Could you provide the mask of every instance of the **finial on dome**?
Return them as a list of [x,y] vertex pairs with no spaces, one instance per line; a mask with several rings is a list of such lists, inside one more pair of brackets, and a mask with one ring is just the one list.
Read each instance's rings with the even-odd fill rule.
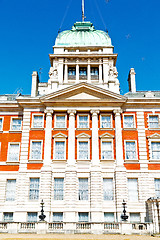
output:
[[82,0],[82,21],[83,23],[85,19],[84,12],[84,0]]

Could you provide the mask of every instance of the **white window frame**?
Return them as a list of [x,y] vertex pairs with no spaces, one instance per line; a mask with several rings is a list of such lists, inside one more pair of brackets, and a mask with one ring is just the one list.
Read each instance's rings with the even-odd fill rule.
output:
[[[52,214],[53,218],[53,222],[63,222],[63,218],[64,216],[63,212],[53,212],[53,216]],[[57,221],[54,221],[54,214],[58,214],[56,215],[60,214],[62,217],[62,219]]]
[[[131,113],[125,114],[127,113],[123,114],[123,128],[126,129],[135,129],[136,128],[135,119],[135,114],[129,114]],[[125,121],[124,120],[125,116],[133,116],[133,127],[129,127],[125,126]]]
[[[42,156],[43,146],[43,140],[39,140],[35,139],[37,140],[32,139],[31,141],[30,139],[30,160],[34,160],[37,161],[42,160]],[[32,142],[41,142],[41,158],[40,159],[36,159],[32,158]]]
[[[104,222],[108,223],[112,223],[115,222],[115,216],[114,212],[104,212]],[[109,216],[109,214],[113,216],[113,221],[106,221],[105,216],[106,215],[108,214]]]
[[[113,123],[112,114],[101,114],[100,117],[100,128],[103,129],[112,129],[113,127]],[[105,116],[109,116],[111,120],[111,126],[108,128],[103,128],[102,125],[102,119],[103,115],[105,118]]]
[[[114,201],[114,179],[112,178],[106,177],[108,178],[104,177],[103,180],[103,201]],[[112,181],[112,186],[111,190],[112,194],[110,197],[112,198],[110,199],[105,199],[105,190],[104,185],[106,184],[104,184],[106,179],[111,180],[112,180],[111,183]]]
[[[10,127],[10,131],[16,131],[14,132],[22,131],[22,117],[11,117]],[[20,130],[16,130],[12,129],[13,123],[14,118],[15,119],[20,119],[21,121],[21,126]]]
[[[12,212],[4,212],[3,215],[3,220],[4,222],[13,222],[14,217],[14,213]],[[5,214],[12,214],[12,220],[8,220],[6,221],[5,218]]]
[[[37,212],[27,212],[27,222],[32,223],[39,221],[38,220],[38,213]],[[33,214],[34,213],[36,216],[36,221],[29,221],[29,214]]]
[[[81,201],[88,201],[89,199],[89,179],[86,177],[87,178],[83,177],[79,177],[78,180],[78,200]],[[87,181],[86,180],[87,184],[87,189],[84,190],[87,191],[87,195],[86,193],[87,199],[80,199],[80,194],[81,196],[80,192],[83,190],[81,189],[80,188],[80,179],[86,179]]]
[[[53,150],[54,148],[53,152],[54,150],[53,155],[53,159],[56,160],[66,160],[66,138],[54,138],[54,145]],[[62,159],[57,159],[56,156],[56,149],[55,145],[56,147],[56,142],[64,142],[64,158]]]
[[[7,158],[7,162],[10,163],[19,163],[20,157],[20,142],[9,142],[8,145],[8,149]],[[19,145],[19,156],[18,161],[10,161],[9,158],[10,149],[10,145]]]
[[[133,223],[140,223],[141,221],[141,216],[140,212],[136,213],[137,212],[130,212],[129,217],[130,215],[130,222]],[[131,214],[133,217],[133,214],[138,215],[139,215],[139,221],[131,221]]]
[[1,120],[2,118],[2,129],[0,129],[0,133],[1,131],[2,133],[3,129],[4,117],[0,117]]
[[[82,139],[77,139],[77,160],[85,160],[83,161],[87,160],[85,161],[90,160],[90,140],[88,138],[84,138]],[[79,156],[79,142],[88,142],[88,159],[80,159]]]
[[[43,129],[44,127],[44,113],[33,113],[32,116],[32,123],[31,128],[36,129]],[[42,116],[42,127],[34,127],[34,116]]]
[[155,178],[154,180],[155,194],[156,198],[160,198],[160,188],[158,189],[156,189],[156,181],[158,180],[160,186],[160,178]]
[[[137,147],[137,140],[124,140],[125,152],[125,161],[133,161],[137,160],[138,161]],[[127,159],[126,154],[127,156],[126,151],[126,142],[135,142],[135,158],[133,159]]]
[[[147,122],[149,130],[150,129],[159,129],[160,127],[160,116],[157,112],[157,115],[156,113],[154,114],[148,114],[147,118],[148,117],[147,121],[148,120]],[[151,116],[157,116],[158,118],[158,126],[159,127],[155,128],[150,127],[150,123],[149,118]]]
[[[6,189],[5,200],[6,202],[10,202],[15,201],[16,195],[16,181],[18,180],[14,179],[7,179],[6,182]],[[8,192],[9,192],[7,187],[8,185],[8,181],[15,181],[15,186],[13,199],[9,199],[8,201]],[[11,189],[13,190],[13,188]],[[13,192],[14,191],[12,191],[12,192]]]
[[[64,200],[65,188],[65,182],[64,181],[65,181],[64,177],[54,177],[54,185],[53,183],[54,187],[53,195],[55,195],[53,197],[54,201],[63,201]],[[56,193],[55,182],[56,182],[55,179],[63,179],[63,185],[62,194],[63,192],[62,197],[62,199],[58,199],[57,200],[57,196],[59,198],[59,196],[62,196],[54,193]]]
[[136,181],[137,183],[137,192],[136,190],[137,194],[137,198],[136,201],[133,201],[129,199],[129,185],[128,188],[128,201],[131,202],[136,202],[136,204],[139,200],[139,187],[138,178],[128,178],[127,181],[128,186],[129,184],[129,180],[132,179],[133,180],[134,179],[138,180]]
[[[89,129],[89,120],[90,122],[89,114],[78,114],[77,117],[77,128],[80,129]],[[81,128],[79,125],[79,117],[81,116],[87,116],[88,118],[88,123],[87,126],[88,124],[87,128]]]
[[[113,160],[114,159],[113,146],[113,139],[105,139],[101,138],[101,160]],[[111,158],[108,158],[102,159],[102,151],[103,149],[102,148],[103,142],[111,142],[111,149],[112,153],[111,154]]]
[[[80,222],[87,222],[85,223],[89,222],[90,216],[89,212],[78,212],[78,222],[82,223]],[[80,213],[81,215],[82,213],[86,213],[88,217],[87,221],[81,221],[79,217]]]
[[152,156],[152,143],[155,142],[159,143],[160,141],[160,139],[149,139],[149,156],[151,161],[160,161],[160,157],[159,159],[153,159]]
[[[59,129],[66,129],[67,127],[67,116],[64,112],[64,114],[62,113],[58,113],[60,114],[56,113],[54,117],[55,117],[54,122],[54,128]],[[57,116],[64,116],[65,118],[65,126],[61,128],[62,127],[58,127],[56,126],[57,122],[57,120],[56,122],[57,118],[56,120]]]
[[[30,177],[29,180],[29,190],[28,197],[29,201],[39,201],[40,195],[40,177]],[[39,183],[38,194],[38,198],[37,199],[35,198],[31,199],[33,198],[30,198],[30,192],[32,189],[30,187],[31,183],[31,179],[39,179]]]

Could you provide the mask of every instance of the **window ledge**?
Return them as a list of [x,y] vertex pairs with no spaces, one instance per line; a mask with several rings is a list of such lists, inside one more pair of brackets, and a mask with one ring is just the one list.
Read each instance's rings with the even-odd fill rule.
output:
[[19,165],[19,162],[7,161],[6,160],[6,164],[9,165]]
[[150,159],[149,162],[156,162],[154,163],[159,162],[160,162],[160,159]]
[[9,133],[21,133],[23,131],[21,130],[9,130]]
[[3,130],[0,130],[0,133],[3,133]]
[[76,128],[76,130],[82,130],[80,131],[85,130],[90,130],[90,128]]
[[68,160],[66,159],[52,159],[53,162],[66,162]]
[[30,130],[41,131],[39,130],[44,130],[44,127],[38,128],[31,127]]
[[148,128],[148,130],[151,130],[154,131],[152,130],[156,131],[160,131],[160,128]]
[[127,163],[135,163],[136,161],[136,163],[140,161],[137,159],[125,159],[124,162]]
[[43,159],[29,159],[28,162],[31,163],[42,163],[43,161]]
[[104,131],[109,130],[114,130],[114,128],[99,128],[99,130],[106,130]]
[[87,161],[91,161],[91,159],[77,159],[77,161],[84,161],[82,162]]
[[136,131],[138,129],[136,128],[123,128],[123,130],[128,131]]
[[115,161],[115,159],[100,159],[100,161],[105,161],[106,162],[111,161]]
[[67,130],[66,126],[65,128],[60,128],[56,127],[52,129],[55,130]]

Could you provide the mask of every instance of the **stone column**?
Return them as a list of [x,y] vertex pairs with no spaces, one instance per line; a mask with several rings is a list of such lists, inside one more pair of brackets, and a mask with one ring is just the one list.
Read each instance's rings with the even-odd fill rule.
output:
[[76,64],[76,83],[79,83],[79,64]]
[[50,166],[51,164],[51,147],[52,135],[51,137],[52,131],[52,118],[53,110],[46,109],[45,111],[46,115],[46,123],[45,136],[45,140],[44,155],[44,166]]
[[68,83],[68,66],[65,62],[65,74],[64,83]]
[[106,83],[108,83],[109,73],[109,65],[108,60],[109,59],[105,58],[103,60],[103,75],[104,83],[108,84]]
[[68,110],[69,118],[69,128],[68,143],[68,165],[74,165],[75,163],[75,117],[76,111],[74,110]]
[[91,110],[92,118],[92,164],[95,165],[99,165],[99,146],[98,131],[98,118],[99,110]]
[[102,63],[100,61],[99,66],[99,83],[102,84]]
[[113,111],[115,115],[115,137],[116,145],[115,143],[116,153],[116,165],[119,166],[123,166],[123,152],[122,139],[122,135],[121,120],[121,116],[122,110],[120,109],[116,109]]
[[88,63],[87,76],[87,82],[90,83],[91,83],[91,69],[90,60],[89,58]]
[[59,84],[62,84],[63,82],[63,58],[60,58],[58,62],[58,80]]

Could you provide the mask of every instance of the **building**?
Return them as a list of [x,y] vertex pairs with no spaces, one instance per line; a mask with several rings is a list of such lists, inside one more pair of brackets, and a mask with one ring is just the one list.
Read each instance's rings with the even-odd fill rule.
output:
[[[38,231],[35,226],[42,226],[47,223],[50,230],[72,232],[105,232],[109,231],[120,232],[119,227],[122,221],[121,216],[123,212],[122,203],[124,198],[127,204],[128,223],[126,223],[130,232],[142,230],[152,232],[159,232],[158,228],[160,187],[160,92],[136,92],[135,71],[131,68],[128,78],[129,92],[123,96],[119,92],[119,83],[116,65],[117,54],[113,53],[113,47],[108,33],[94,29],[92,22],[76,22],[71,30],[65,31],[58,34],[53,48],[55,53],[50,55],[50,69],[48,82],[39,82],[38,73],[33,71],[31,95],[0,95],[0,102],[0,226],[0,231],[20,232],[25,231]],[[40,212],[40,203],[43,198],[46,223],[37,223]],[[16,231],[13,224],[20,224]]]

